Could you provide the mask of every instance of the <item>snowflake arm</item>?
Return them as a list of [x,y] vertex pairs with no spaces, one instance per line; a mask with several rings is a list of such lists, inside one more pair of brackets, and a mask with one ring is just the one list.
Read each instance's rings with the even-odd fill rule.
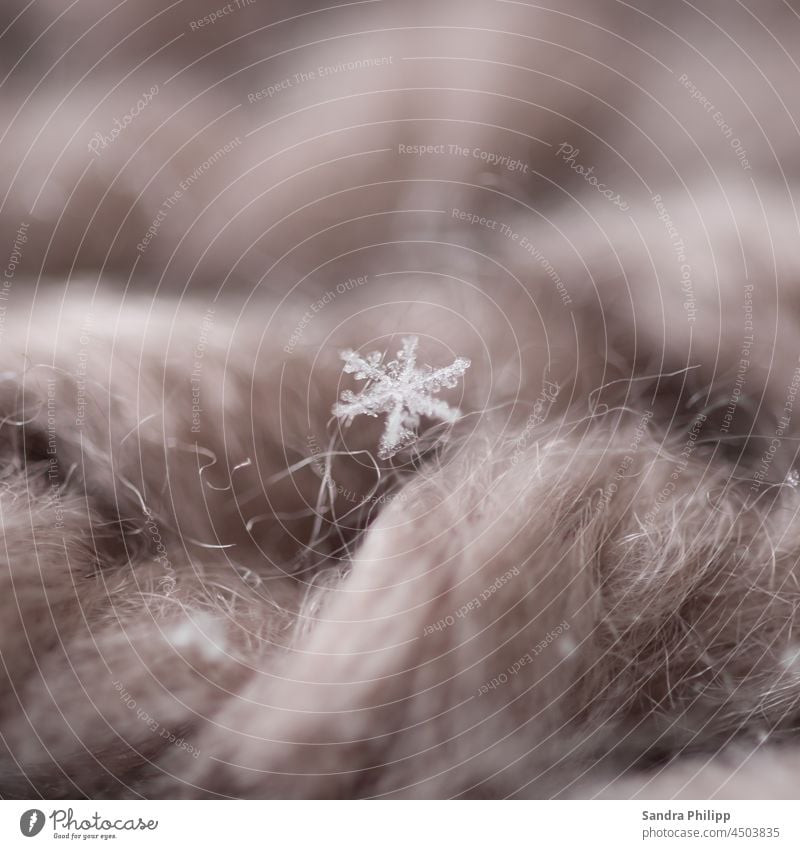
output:
[[422,383],[422,388],[429,393],[434,393],[440,391],[443,387],[448,389],[456,387],[459,379],[470,365],[470,360],[459,356],[450,366],[440,369],[431,372],[424,377]]
[[345,363],[343,369],[345,373],[354,373],[357,380],[379,380],[385,375],[381,365],[382,355],[380,352],[373,352],[365,358],[360,355],[355,351],[348,349],[341,352],[341,357]]
[[415,363],[419,337],[405,337],[395,360],[385,363],[383,355],[376,351],[364,356],[350,349],[341,352],[344,372],[354,374],[356,379],[368,381],[358,395],[349,390],[342,393],[340,401],[333,406],[333,414],[349,425],[358,414],[376,417],[382,413],[387,413],[384,431],[379,444],[379,458],[387,459],[412,444],[416,439],[421,416],[452,423],[460,417],[460,410],[450,407],[445,401],[432,397],[443,389],[453,389],[471,363],[467,358],[459,357],[449,366],[434,370],[429,366],[419,369]]

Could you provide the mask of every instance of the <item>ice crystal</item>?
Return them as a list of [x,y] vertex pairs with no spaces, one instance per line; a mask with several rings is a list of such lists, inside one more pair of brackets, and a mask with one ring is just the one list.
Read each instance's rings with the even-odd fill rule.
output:
[[387,412],[386,424],[379,445],[378,457],[386,460],[415,442],[421,416],[452,423],[462,414],[442,400],[434,397],[440,390],[454,388],[470,364],[470,360],[458,356],[451,365],[437,369],[427,366],[417,369],[416,354],[419,338],[411,335],[402,339],[402,348],[397,354],[397,359],[385,363],[383,354],[376,350],[364,356],[350,349],[341,352],[345,372],[354,374],[356,380],[367,380],[366,384],[358,394],[348,390],[342,393],[340,401],[333,406],[333,413],[349,425],[358,414],[374,417]]

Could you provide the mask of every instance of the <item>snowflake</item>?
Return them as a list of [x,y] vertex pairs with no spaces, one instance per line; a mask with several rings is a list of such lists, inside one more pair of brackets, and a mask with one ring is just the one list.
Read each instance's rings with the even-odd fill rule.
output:
[[434,370],[430,365],[420,369],[416,367],[416,352],[419,340],[416,336],[402,338],[402,348],[397,354],[397,359],[384,363],[382,353],[375,351],[364,356],[350,349],[341,352],[345,373],[354,373],[356,380],[367,380],[366,384],[358,395],[349,390],[342,393],[340,401],[333,408],[333,413],[350,425],[354,417],[361,414],[376,417],[381,413],[388,413],[384,431],[379,444],[378,457],[388,459],[417,440],[416,430],[422,416],[453,423],[461,416],[460,410],[450,407],[445,401],[432,397],[443,388],[454,388],[470,364],[468,359],[459,356],[450,366]]

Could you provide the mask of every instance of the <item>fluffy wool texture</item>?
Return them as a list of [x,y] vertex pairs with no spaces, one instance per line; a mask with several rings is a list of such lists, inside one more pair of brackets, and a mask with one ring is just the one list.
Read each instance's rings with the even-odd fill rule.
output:
[[[260,323],[216,319],[203,356],[203,436],[193,434],[188,378],[204,313],[190,308],[169,328],[145,310],[95,298],[86,374],[80,387],[71,367],[81,351],[83,301],[76,295],[55,342],[37,336],[4,377],[3,583],[3,790],[6,795],[481,796],[629,793],[636,774],[657,782],[668,762],[714,754],[713,769],[732,771],[714,792],[755,791],[747,769],[769,748],[790,746],[800,705],[796,489],[787,483],[752,496],[752,483],[715,456],[702,411],[672,434],[652,412],[650,392],[612,386],[581,400],[556,382],[462,420],[450,431],[437,426],[402,464],[373,457],[379,427],[334,432],[328,403],[340,369],[335,350],[283,356],[260,338]],[[322,448],[314,455],[286,436],[309,428]],[[755,754],[742,773],[734,758],[749,747]],[[460,403],[470,410],[484,373]],[[44,300],[36,307],[45,322],[56,306]],[[297,403],[297,385],[316,405]]]
[[[787,128],[800,106],[788,55],[770,38],[800,29],[796,3],[755,3],[766,32],[752,25],[752,9],[738,3],[719,34],[712,15],[577,1],[521,10],[516,4],[375,4],[316,18],[288,9],[285,28],[232,15],[192,40],[188,35],[152,61],[164,89],[88,168],[85,129],[109,126],[116,107],[143,89],[154,41],[144,22],[162,8],[149,2],[104,18],[92,1],[67,10],[47,35],[54,55],[72,56],[75,86],[54,106],[58,84],[41,77],[51,101],[0,93],[18,111],[0,145],[14,168],[0,215],[4,233],[28,219],[0,332],[0,797],[800,797],[800,494],[797,461],[800,337],[795,134]],[[391,450],[381,451],[387,415],[334,416],[334,405],[364,389],[341,359],[385,352],[387,359],[414,337],[417,365],[460,367],[394,429]],[[315,102],[312,87],[258,100],[274,111],[256,115],[241,106],[266,80],[256,75],[265,51],[277,57],[270,80],[292,74],[294,50],[314,42],[313,63],[336,62],[339,32],[367,31],[368,55],[472,57],[464,69],[443,60],[433,86],[417,61],[390,64],[385,77],[332,76]],[[525,159],[529,181],[478,156],[369,158],[401,144],[456,142]],[[677,75],[685,72],[747,140],[754,179]],[[254,139],[217,158],[160,220],[156,217],[177,180],[235,137]],[[624,212],[574,169],[582,161],[626,199]],[[170,45],[187,13],[146,24]],[[101,61],[115,44],[119,85],[109,97]],[[25,92],[34,89],[35,50],[11,77]],[[705,32],[704,56],[665,34]],[[94,37],[70,55],[71,26]],[[740,38],[760,71],[746,65],[730,44]]]

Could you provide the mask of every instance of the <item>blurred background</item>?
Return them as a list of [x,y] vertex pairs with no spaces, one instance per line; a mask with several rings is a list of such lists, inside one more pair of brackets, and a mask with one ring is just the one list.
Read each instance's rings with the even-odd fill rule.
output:
[[[166,4],[152,0],[7,0],[0,11],[0,218],[3,266],[14,266],[9,289],[81,284],[156,297],[196,296],[241,309],[255,293],[267,293],[284,346],[317,296],[345,286],[328,316],[356,314],[366,304],[389,303],[414,280],[415,292],[462,306],[480,292],[477,317],[493,297],[524,335],[538,322],[549,331],[548,352],[574,370],[575,325],[581,315],[604,330],[588,356],[624,361],[618,373],[700,365],[692,392],[706,386],[705,406],[729,398],[746,329],[743,314],[749,284],[763,328],[750,382],[767,382],[781,341],[796,334],[797,221],[800,5],[792,0],[665,2],[654,0],[556,0],[542,4],[501,0],[366,0],[334,4],[301,0],[181,0]],[[459,281],[444,292],[442,280]]]
[[[545,227],[556,209],[568,209],[571,233],[546,231],[553,260],[593,223],[584,207],[598,200],[574,165],[593,168],[598,180],[653,219],[652,194],[673,195],[684,207],[682,233],[687,240],[698,226],[697,193],[736,219],[774,187],[785,188],[797,179],[799,4],[788,1],[671,3],[569,0],[540,4],[491,0],[362,0],[347,3],[277,0],[151,2],[147,0],[5,0],[0,11],[1,222],[8,243],[22,221],[31,224],[21,268],[32,279],[89,272],[146,289],[270,284],[283,291],[324,264],[332,279],[369,266],[370,242],[445,237],[497,254],[508,247],[498,231],[458,222],[440,211],[462,207],[508,224],[521,218],[529,229]],[[400,145],[444,145],[444,153],[401,153]],[[469,266],[462,250],[443,263],[441,250],[430,262]],[[570,162],[556,152],[564,142],[580,153]],[[360,261],[335,259],[349,250],[358,251]],[[137,249],[153,225],[158,232]],[[531,262],[517,251],[516,266]],[[470,152],[452,154],[450,144]],[[655,242],[666,242],[662,226]]]

